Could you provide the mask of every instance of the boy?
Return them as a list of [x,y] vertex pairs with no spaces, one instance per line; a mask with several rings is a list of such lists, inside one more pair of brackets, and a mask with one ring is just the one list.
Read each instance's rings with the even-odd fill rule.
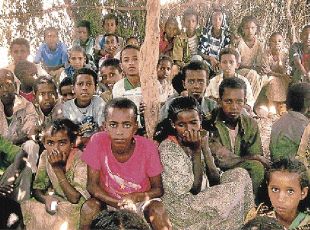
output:
[[203,122],[203,128],[210,132],[210,148],[218,166],[223,170],[228,170],[237,167],[241,167],[247,170],[252,178],[254,195],[256,195],[261,184],[264,178],[265,169],[263,164],[267,165],[267,160],[263,157],[263,153],[259,129],[255,120],[248,116],[240,113],[242,110],[246,102],[246,84],[239,78],[234,77],[224,79],[220,85],[219,89],[220,103],[220,108],[213,111],[209,119]]
[[86,20],[81,20],[77,25],[77,29],[78,39],[74,41],[73,42],[73,46],[80,46],[83,48],[84,48],[86,54],[89,60],[93,61],[94,59],[94,50],[95,40],[91,35],[91,30],[90,26],[91,26],[90,22]]
[[100,95],[102,99],[106,102],[110,101],[112,98],[112,90],[115,83],[122,79],[122,71],[120,66],[120,62],[118,59],[112,58],[108,59],[103,62],[100,68],[100,72],[101,78],[102,76],[101,82],[107,89],[103,92]]
[[[105,34],[115,34],[117,33],[118,19],[115,15],[111,14],[106,14],[108,15],[105,15],[102,21],[104,32],[105,30]],[[94,46],[95,52],[98,56],[98,60],[106,55],[105,46],[105,35],[99,35],[96,39],[95,44],[95,48]],[[118,37],[119,49],[121,49],[123,45],[123,38],[119,36]]]
[[118,53],[117,53],[119,45],[118,44],[118,36],[117,36],[114,34],[107,34],[104,36],[105,40],[105,53],[106,53],[99,61],[98,67],[99,66],[101,66],[104,60],[110,59],[111,58],[115,58],[119,59],[120,54]]
[[73,88],[73,80],[70,78],[65,78],[60,82],[59,87],[59,94],[61,95],[62,101],[62,102],[66,102],[67,101],[75,98],[75,94]]
[[274,161],[279,160],[285,158],[294,158],[298,150],[299,145],[304,131],[306,127],[309,123],[309,119],[307,116],[310,110],[310,83],[297,83],[290,86],[288,91],[286,105],[287,103],[288,112],[275,122],[272,126],[269,146],[270,150],[271,160]]
[[197,54],[198,41],[200,34],[200,32],[198,28],[197,30],[198,22],[198,13],[191,9],[188,9],[184,11],[183,18],[183,23],[186,31],[175,37],[174,45],[172,53],[172,58],[177,65],[181,67],[190,62],[192,56]]
[[117,209],[131,209],[146,217],[154,229],[164,229],[164,227],[170,228],[168,218],[163,206],[159,199],[163,194],[163,189],[161,179],[162,166],[160,162],[158,151],[156,145],[151,141],[143,137],[134,135],[138,129],[137,118],[137,107],[133,102],[125,98],[118,98],[110,101],[107,105],[104,112],[105,120],[105,132],[100,132],[94,135],[91,139],[83,153],[82,158],[88,166],[88,179],[87,188],[93,198],[87,201],[82,208],[81,212],[81,216],[86,218],[81,220],[81,226],[89,225],[92,219],[100,210],[102,205],[107,205]]
[[86,138],[82,139],[83,143],[88,140],[91,135],[97,131],[102,124],[103,118],[103,111],[105,103],[99,96],[95,96],[95,92],[97,83],[97,74],[93,70],[86,68],[82,68],[75,73],[73,77],[73,87],[75,94],[76,99],[67,101],[63,104],[62,109],[63,117],[69,119],[76,124],[78,124],[80,129],[79,131],[79,135]]
[[[187,92],[188,96],[192,96],[197,100],[201,107],[201,111],[202,111],[204,116],[208,116],[213,109],[217,107],[217,103],[213,100],[205,96],[205,93],[207,86],[209,78],[209,73],[206,66],[203,62],[199,61],[193,61],[186,65],[183,69],[183,75],[179,76],[185,79],[182,79],[183,88]],[[173,99],[178,96],[177,93],[168,99],[161,109],[160,118],[162,120],[168,116],[168,109]],[[180,95],[183,94],[184,96],[184,91]]]
[[33,103],[35,99],[35,96],[33,92],[33,86],[37,76],[37,69],[35,64],[30,62],[26,60],[22,60],[16,64],[14,72],[15,76],[19,79],[21,83],[20,88],[19,94],[25,98],[29,101]]
[[68,61],[67,48],[65,44],[59,41],[58,35],[58,31],[57,29],[53,27],[48,27],[44,32],[44,42],[39,48],[34,59],[34,63],[42,63],[45,67],[49,74],[51,74],[54,78],[58,79],[63,69],[63,68]]
[[222,71],[222,73],[218,75],[211,79],[208,86],[206,90],[206,96],[207,96],[214,99],[218,101],[219,97],[219,94],[218,89],[220,84],[223,80],[224,79],[231,77],[236,77],[241,79],[246,83],[247,89],[247,96],[246,94],[247,101],[247,105],[249,105],[253,110],[253,108],[255,101],[253,95],[251,86],[248,80],[244,77],[236,73],[236,69],[238,69],[239,65],[238,61],[239,59],[239,53],[233,48],[226,48],[222,49],[219,55],[219,59],[220,63],[219,64],[220,68]]

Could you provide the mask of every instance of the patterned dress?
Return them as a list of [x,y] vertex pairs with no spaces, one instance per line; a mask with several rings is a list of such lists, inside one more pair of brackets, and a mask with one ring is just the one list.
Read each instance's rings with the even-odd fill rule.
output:
[[225,172],[221,177],[221,184],[216,186],[206,188],[196,195],[193,195],[189,192],[192,187],[194,180],[194,176],[192,168],[192,162],[180,145],[169,139],[167,139],[160,144],[159,148],[161,159],[164,169],[162,174],[165,193],[162,198],[170,219],[173,225],[173,229],[212,229],[231,230],[238,229],[242,226],[244,214],[248,212],[253,206],[253,201],[252,182],[247,172],[243,169],[239,168]]

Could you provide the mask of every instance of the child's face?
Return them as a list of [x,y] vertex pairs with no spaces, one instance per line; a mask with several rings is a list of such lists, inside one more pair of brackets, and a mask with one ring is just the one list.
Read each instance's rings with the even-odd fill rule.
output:
[[127,42],[126,46],[127,45],[129,45],[140,46],[138,40],[135,38],[130,38]]
[[58,40],[58,33],[55,31],[47,31],[45,35],[45,41],[49,48],[53,50],[56,49],[57,44]]
[[80,74],[79,76],[78,74],[76,81],[74,85],[74,90],[76,98],[79,104],[82,105],[89,104],[92,98],[95,93],[95,90],[96,88],[94,80],[92,76],[87,74]]
[[305,29],[301,35],[301,40],[304,45],[308,47],[310,47],[310,28],[306,29]]
[[26,87],[30,87],[32,88],[34,84],[36,79],[37,79],[37,77],[36,73],[27,73],[29,74],[25,74],[27,75],[20,78],[21,83],[25,85]]
[[230,120],[234,121],[238,119],[243,108],[246,102],[245,95],[245,93],[243,89],[239,89],[225,88],[223,94],[222,98],[220,100],[220,104],[226,117]]
[[295,217],[298,213],[298,208],[299,202],[307,196],[308,188],[301,189],[300,181],[300,177],[298,173],[294,173],[285,171],[275,171],[271,173],[268,186],[268,194],[273,207],[274,207],[278,219],[282,219],[283,221],[290,220]]
[[0,98],[3,104],[6,105],[10,105],[14,103],[16,89],[13,76],[5,74],[0,74]]
[[122,69],[126,76],[135,76],[139,75],[139,51],[135,49],[129,48],[131,49],[126,49],[122,51],[121,65]]
[[105,128],[109,135],[111,139],[112,145],[112,150],[117,152],[121,152],[128,148],[131,144],[133,139],[133,137],[137,130],[137,123],[135,115],[133,109],[125,109],[111,108],[108,110],[108,114],[106,118],[105,124]]
[[219,30],[221,28],[223,20],[223,14],[220,12],[214,12],[212,16],[212,25],[215,29]]
[[10,53],[13,59],[15,64],[19,62],[19,61],[23,61],[26,60],[30,53],[30,52],[26,46],[24,45],[15,44],[11,47],[11,51]]
[[62,86],[61,89],[61,95],[64,102],[72,99],[75,98],[74,90],[73,89],[73,85],[64,85],[66,86]]
[[280,51],[282,49],[283,45],[283,37],[279,34],[275,34],[277,35],[272,36],[270,39],[269,45],[271,50]]
[[55,133],[56,134],[50,135],[46,134],[46,135],[44,138],[44,146],[48,153],[49,156],[52,153],[57,152],[57,154],[61,154],[63,158],[62,158],[64,163],[66,162],[70,152],[72,146],[68,135],[66,130],[61,130]]
[[57,95],[57,94],[53,85],[44,83],[45,84],[40,84],[37,86],[36,99],[40,107],[43,112],[51,111],[54,107],[56,103]]
[[164,61],[161,61],[157,68],[157,72],[158,80],[162,80],[166,79],[170,77],[172,67],[172,63],[171,62],[167,60],[162,60]]
[[194,33],[198,24],[197,17],[196,15],[189,15],[184,18],[184,26],[187,32]]
[[187,69],[186,74],[184,83],[183,81],[184,87],[188,92],[189,96],[192,96],[197,99],[202,99],[204,96],[207,85],[207,74],[205,70],[188,70]]
[[100,73],[102,77],[102,83],[106,85],[109,89],[109,90],[113,90],[112,89],[115,83],[121,79],[122,79],[122,75],[119,71],[118,69],[113,66],[105,66],[101,68]]
[[238,63],[236,59],[235,55],[231,54],[225,54],[221,56],[220,65],[220,67],[223,72],[224,77],[233,77],[235,74],[236,69],[237,69],[239,64]]
[[255,37],[257,30],[257,26],[254,22],[250,21],[250,22],[245,23],[243,29],[244,37],[247,39],[251,39],[255,38]]
[[173,38],[177,35],[178,29],[176,24],[171,22],[167,22],[169,23],[166,23],[165,27],[165,31],[167,38]]
[[82,69],[85,64],[86,60],[86,59],[83,53],[84,52],[76,51],[71,51],[69,57],[69,62],[72,67],[76,70]]
[[83,42],[86,42],[89,37],[89,35],[88,31],[86,27],[78,27],[78,32],[77,30],[78,34],[78,38]]
[[174,126],[178,136],[186,146],[187,143],[182,140],[186,131],[187,133],[189,130],[193,130],[197,131],[200,130],[201,126],[200,123],[200,119],[199,115],[197,111],[192,109],[192,110],[183,111],[178,113],[177,116],[177,118],[173,125]]
[[106,36],[105,39],[105,48],[107,52],[112,53],[116,50],[116,48],[118,45],[117,40],[115,36]]
[[110,33],[115,33],[116,31],[116,23],[114,19],[109,19],[105,20],[105,21],[103,25],[105,32],[109,34]]

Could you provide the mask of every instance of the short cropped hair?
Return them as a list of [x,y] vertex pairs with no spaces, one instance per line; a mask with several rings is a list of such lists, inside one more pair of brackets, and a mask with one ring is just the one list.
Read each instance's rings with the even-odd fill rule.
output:
[[24,45],[30,53],[30,45],[28,41],[29,40],[27,40],[24,38],[17,38],[13,40],[10,45],[10,53],[11,51],[13,46],[16,45]]
[[82,20],[78,22],[77,27],[84,27],[87,29],[89,36],[91,32],[91,23],[89,21],[85,20]]
[[137,119],[138,111],[137,107],[134,102],[129,99],[125,98],[115,98],[111,100],[105,105],[104,112],[104,116],[105,120],[107,119],[109,110],[110,108],[125,109],[132,109],[134,113],[135,119],[135,120]]
[[34,84],[33,89],[34,93],[36,94],[38,89],[38,85],[43,84],[47,84],[52,85],[54,89],[56,94],[57,94],[57,88],[56,84],[54,80],[51,76],[47,75],[45,76],[41,76],[37,78]]
[[26,60],[21,60],[23,61],[19,61],[16,65],[14,71],[15,76],[19,79],[27,75],[33,75],[37,74],[37,68],[35,64]]
[[91,75],[93,78],[95,85],[97,85],[98,77],[96,72],[89,68],[82,68],[80,69],[74,73],[73,78],[73,84],[74,86],[77,80],[78,75],[84,74],[87,75]]
[[122,71],[122,70],[120,66],[120,60],[119,60],[115,58],[109,58],[111,59],[107,59],[101,64],[100,69],[100,70],[104,67],[112,66],[112,67],[116,68],[119,72],[120,74]]
[[240,54],[239,53],[235,48],[223,48],[220,52],[219,57],[219,61],[221,61],[222,56],[225,55],[230,54],[235,56],[237,63],[239,63]]
[[132,45],[127,45],[124,47],[123,48],[121,51],[120,56],[120,60],[122,63],[122,55],[124,51],[125,50],[130,49],[134,49],[140,52],[140,48],[138,46]]
[[189,8],[185,10],[183,14],[183,21],[186,17],[194,15],[196,17],[197,23],[198,21],[198,15],[197,11],[193,10],[195,9]]
[[65,77],[60,83],[58,89],[59,87],[59,94],[62,95],[62,93],[61,88],[65,86],[68,86],[73,85],[73,81],[72,78],[68,77]]
[[111,36],[112,36],[116,38],[117,44],[119,42],[119,38],[116,34],[112,33],[107,33],[109,34],[105,34],[104,37],[105,38]]
[[306,97],[310,92],[310,83],[306,83],[304,82],[302,83],[297,83],[290,86],[288,90],[287,98],[286,103],[287,107],[293,110],[293,111],[300,112],[304,109]]
[[47,33],[50,32],[55,32],[57,35],[58,37],[58,29],[54,27],[49,27],[45,29],[44,32],[44,40],[45,38]]
[[221,99],[224,93],[225,88],[236,89],[243,89],[244,91],[244,95],[246,98],[246,91],[247,93],[246,86],[245,82],[241,79],[236,77],[231,77],[233,78],[227,78],[222,81],[219,87],[219,96]]
[[157,65],[158,67],[161,63],[161,62],[165,61],[169,61],[171,64],[172,66],[174,62],[173,61],[171,57],[166,55],[163,55],[159,56],[159,57]]
[[183,68],[184,80],[186,79],[186,71],[191,70],[201,70],[205,71],[208,78],[209,78],[209,74],[208,67],[201,61],[192,61]]
[[104,16],[102,20],[103,25],[104,24],[106,20],[114,20],[117,27],[118,23],[118,19],[116,15],[112,14],[108,14]]

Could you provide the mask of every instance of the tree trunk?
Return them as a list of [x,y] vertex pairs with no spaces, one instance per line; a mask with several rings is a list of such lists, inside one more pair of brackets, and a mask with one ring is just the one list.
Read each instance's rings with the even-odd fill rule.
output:
[[160,0],[148,0],[146,4],[147,13],[146,20],[146,30],[145,39],[141,49],[140,72],[140,77],[142,92],[143,101],[147,106],[144,114],[147,134],[148,138],[152,138],[156,124],[158,120],[159,112],[159,92],[157,78],[156,68],[159,54],[159,38],[160,30],[159,32],[160,9]]

